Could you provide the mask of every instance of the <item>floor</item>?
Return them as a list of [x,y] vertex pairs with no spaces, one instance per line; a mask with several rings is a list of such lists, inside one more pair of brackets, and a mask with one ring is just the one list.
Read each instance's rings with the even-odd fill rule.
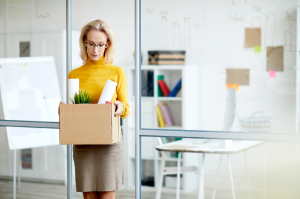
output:
[[[21,182],[21,189],[17,191],[17,199],[67,199],[67,187],[64,185],[38,183],[37,183]],[[13,199],[13,185],[12,181],[0,181],[0,199]],[[134,189],[129,190],[123,190],[117,191],[116,196],[117,199],[134,199]],[[142,188],[142,199],[155,199],[155,191],[153,188],[149,188],[145,187],[146,188]],[[232,198],[231,191],[229,190],[218,190],[216,197],[216,199],[227,199]],[[175,199],[175,188],[173,191],[172,189],[164,192],[162,195],[161,199]],[[181,193],[181,199],[198,199],[198,194],[197,190],[188,194]],[[248,198],[247,191],[245,190],[236,190],[236,197],[240,199],[241,198]],[[205,189],[205,198],[211,198],[212,194],[212,189]],[[263,198],[261,193],[251,193],[252,198],[258,199]],[[78,193],[74,191],[73,198],[76,199],[83,199]]]

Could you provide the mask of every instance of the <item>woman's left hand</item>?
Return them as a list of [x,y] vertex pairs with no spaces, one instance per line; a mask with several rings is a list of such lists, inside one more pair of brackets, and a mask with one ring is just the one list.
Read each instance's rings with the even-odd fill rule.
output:
[[117,110],[115,111],[114,116],[120,116],[122,114],[124,106],[123,103],[117,100],[118,101],[113,102],[115,103],[113,104],[117,106]]

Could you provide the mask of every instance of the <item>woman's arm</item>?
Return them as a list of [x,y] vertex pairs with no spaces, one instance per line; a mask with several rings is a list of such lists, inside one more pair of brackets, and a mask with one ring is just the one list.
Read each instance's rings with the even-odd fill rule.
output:
[[[119,79],[117,87],[117,98],[118,101],[116,101],[115,104],[119,101],[120,101],[119,105],[117,110],[118,112],[119,107],[121,108],[123,105],[123,109],[120,116],[121,118],[125,118],[130,114],[130,110],[127,97],[127,83],[125,73],[123,69],[121,68],[120,67],[119,78]],[[121,109],[119,110],[120,112],[121,110]]]

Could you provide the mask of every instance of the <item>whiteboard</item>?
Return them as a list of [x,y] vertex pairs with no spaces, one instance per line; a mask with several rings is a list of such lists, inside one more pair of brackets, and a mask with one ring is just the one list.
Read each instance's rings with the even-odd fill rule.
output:
[[[59,117],[57,111],[58,105],[61,100],[60,92],[58,82],[57,73],[55,65],[55,61],[53,57],[28,57],[24,58],[6,58],[0,59],[0,83],[2,103],[5,120],[39,121],[59,122]],[[59,129],[28,128],[11,127],[6,127],[8,139],[9,147],[11,150],[18,149],[31,148],[44,146],[57,145],[59,144]]]
[[[297,1],[293,0],[181,0],[174,1],[170,0],[161,1],[156,0],[142,0],[141,7],[141,49],[147,57],[147,50],[186,50],[186,64],[199,66],[199,75],[200,84],[198,90],[191,90],[186,92],[198,92],[201,101],[195,102],[191,99],[183,99],[200,105],[199,110],[191,110],[189,114],[198,119],[199,123],[198,130],[222,130],[223,125],[226,100],[226,82],[228,78],[226,71],[230,69],[238,70],[243,69],[249,69],[249,85],[240,85],[236,95],[236,110],[240,118],[247,118],[256,112],[263,112],[265,117],[270,117],[272,125],[269,132],[276,133],[292,133],[299,132],[298,124],[299,114],[296,110],[300,101],[296,95],[300,85],[297,75],[300,66],[297,60]],[[283,70],[272,73],[267,70],[268,61],[267,52],[267,47],[283,47]],[[260,49],[257,53],[255,47],[244,48],[246,28],[257,28],[261,30]],[[239,132],[240,128],[237,117],[231,130]]]

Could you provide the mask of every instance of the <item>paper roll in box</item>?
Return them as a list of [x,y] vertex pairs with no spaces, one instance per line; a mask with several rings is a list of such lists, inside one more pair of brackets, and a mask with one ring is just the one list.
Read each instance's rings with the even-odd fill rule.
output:
[[149,65],[184,65],[185,63],[185,51],[148,51],[148,61]]
[[115,117],[114,114],[116,106],[113,104],[61,104],[60,108],[59,129],[60,145],[85,145],[112,144],[121,141],[120,116]]

